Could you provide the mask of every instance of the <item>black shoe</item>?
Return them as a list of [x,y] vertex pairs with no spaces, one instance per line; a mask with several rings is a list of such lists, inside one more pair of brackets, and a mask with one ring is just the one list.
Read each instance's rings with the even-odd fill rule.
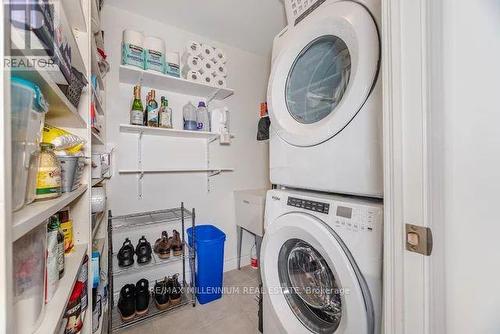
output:
[[121,288],[120,293],[118,304],[118,309],[120,314],[123,321],[128,321],[133,319],[135,315],[136,307],[136,289],[135,285],[131,284],[127,284]]
[[151,261],[152,256],[152,249],[150,243],[146,240],[145,236],[142,236],[139,240],[135,250],[135,253],[137,257],[137,262],[140,264],[145,264]]
[[135,302],[135,310],[137,315],[142,315],[148,312],[150,297],[149,284],[148,280],[144,279],[142,279],[137,282],[135,287],[136,291]]
[[154,292],[154,297],[156,306],[159,310],[163,310],[167,309],[170,305],[170,297],[167,288],[168,284],[167,286],[168,281],[166,277],[163,281],[157,282],[155,283]]
[[178,274],[176,274],[170,278],[169,279],[167,283],[167,288],[169,292],[171,305],[176,305],[180,303],[182,298],[182,288],[178,280]]
[[134,248],[131,242],[127,237],[119,251],[117,256],[118,258],[118,263],[120,267],[127,267],[133,265],[134,261]]

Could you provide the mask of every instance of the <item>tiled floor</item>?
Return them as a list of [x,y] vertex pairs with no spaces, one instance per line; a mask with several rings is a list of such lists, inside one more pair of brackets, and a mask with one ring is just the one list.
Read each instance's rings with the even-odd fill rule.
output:
[[257,314],[258,308],[257,298],[258,280],[258,271],[247,266],[242,268],[240,271],[236,270],[224,273],[224,279],[225,293],[221,299],[204,305],[197,304],[197,307],[186,306],[181,309],[154,319],[147,323],[125,330],[118,332],[125,334],[145,334],[149,333],[158,334],[190,334],[194,333],[213,334],[229,333],[246,334],[258,334],[258,318]]

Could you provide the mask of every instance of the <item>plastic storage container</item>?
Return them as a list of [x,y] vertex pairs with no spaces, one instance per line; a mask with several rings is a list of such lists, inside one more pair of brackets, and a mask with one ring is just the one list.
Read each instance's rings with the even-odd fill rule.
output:
[[184,130],[192,130],[196,131],[197,129],[197,110],[195,106],[190,102],[184,106],[183,109],[183,113],[184,127],[183,125]]
[[191,247],[193,247],[193,239],[195,239],[196,243],[197,272],[196,273],[196,286],[198,290],[197,297],[200,304],[205,304],[214,300],[221,298],[222,294],[224,253],[224,244],[226,237],[224,232],[212,225],[200,225],[195,227],[193,238],[193,228],[187,228],[188,242]]
[[12,180],[13,200],[13,206],[14,210],[19,210],[26,203],[30,203],[35,199],[36,181],[39,159],[40,145],[45,114],[48,110],[48,106],[39,87],[35,84],[29,81],[16,77],[12,77],[11,82],[11,110],[12,166],[13,176]]
[[46,224],[40,224],[39,226],[15,242],[13,247],[14,297],[14,312],[16,327],[18,333],[31,333],[38,328],[43,317],[45,305],[45,269],[46,247]]

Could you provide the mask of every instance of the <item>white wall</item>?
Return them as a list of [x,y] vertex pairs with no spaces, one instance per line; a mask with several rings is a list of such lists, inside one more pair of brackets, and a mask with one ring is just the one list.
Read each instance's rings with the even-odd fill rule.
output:
[[[115,146],[114,175],[108,183],[108,201],[114,215],[179,206],[181,201],[197,210],[197,224],[210,223],[216,225],[227,234],[225,252],[225,271],[234,269],[236,265],[236,228],[233,197],[234,190],[268,187],[268,146],[266,142],[256,142],[259,103],[265,101],[269,66],[268,59],[214,41],[210,41],[199,35],[110,6],[105,6],[102,12],[102,22],[105,35],[105,44],[111,69],[107,76],[106,118],[108,143]],[[144,176],[143,197],[140,201],[137,196],[137,179],[135,175],[119,175],[118,169],[137,168],[137,135],[119,133],[119,124],[129,124],[129,112],[132,96],[132,85],[119,83],[120,48],[122,31],[127,28],[165,39],[168,50],[180,51],[190,39],[206,42],[225,50],[228,56],[228,86],[235,90],[235,95],[221,102],[213,102],[210,106],[228,106],[231,113],[230,131],[236,135],[230,146],[222,146],[217,142],[210,144],[210,154],[211,166],[232,167],[235,171],[210,178],[211,193],[207,193],[207,174],[156,174]],[[160,137],[144,137],[144,168],[195,167],[205,167],[205,146],[202,142],[185,139],[172,139]],[[182,128],[182,106],[190,100],[197,104],[200,99],[157,90],[157,101],[161,95],[166,95],[173,110],[174,128]],[[248,263],[250,250],[254,242],[247,237],[244,241],[244,263]],[[140,235],[130,236],[135,245]],[[150,88],[143,87],[143,99]],[[149,241],[154,244],[153,236]]]
[[500,228],[498,213],[500,186],[500,82],[500,3],[496,0],[482,0],[468,1],[444,0],[444,77],[445,115],[444,130],[446,146],[444,150],[445,214],[446,318],[447,332],[456,334],[467,333],[500,333],[500,295],[498,287],[500,275],[500,251],[498,239]]

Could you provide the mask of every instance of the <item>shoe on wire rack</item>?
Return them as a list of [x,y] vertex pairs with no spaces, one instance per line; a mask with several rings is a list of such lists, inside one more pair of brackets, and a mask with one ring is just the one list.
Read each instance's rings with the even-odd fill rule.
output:
[[182,288],[178,280],[178,274],[176,274],[170,278],[169,279],[167,283],[167,288],[169,292],[171,305],[179,305],[182,299]]
[[145,264],[150,262],[152,257],[152,249],[150,243],[146,240],[145,236],[142,236],[139,240],[137,246],[136,245],[135,251],[137,258],[137,262],[140,264]]
[[118,310],[123,322],[132,320],[135,316],[136,309],[136,305],[135,296],[136,298],[135,289],[135,284],[126,284],[121,288],[118,303]]
[[135,289],[136,289],[136,293],[135,304],[136,314],[140,316],[146,314],[148,311],[150,299],[150,295],[149,284],[148,280],[144,279],[140,279],[136,284]]
[[167,288],[168,279],[165,276],[164,280],[155,282],[154,291],[154,299],[156,306],[159,310],[163,310],[167,309],[170,305],[170,297],[169,292]]
[[121,267],[128,267],[134,264],[134,248],[129,238],[126,238],[124,242],[117,255],[118,261],[118,265]]
[[167,259],[170,257],[171,247],[170,241],[168,235],[167,231],[163,231],[161,237],[162,238],[157,239],[154,246],[154,252],[158,254],[158,256],[162,259]]
[[170,245],[173,251],[173,255],[175,256],[179,256],[183,254],[183,242],[181,239],[179,232],[175,230],[173,230],[173,235],[174,236],[170,237]]

